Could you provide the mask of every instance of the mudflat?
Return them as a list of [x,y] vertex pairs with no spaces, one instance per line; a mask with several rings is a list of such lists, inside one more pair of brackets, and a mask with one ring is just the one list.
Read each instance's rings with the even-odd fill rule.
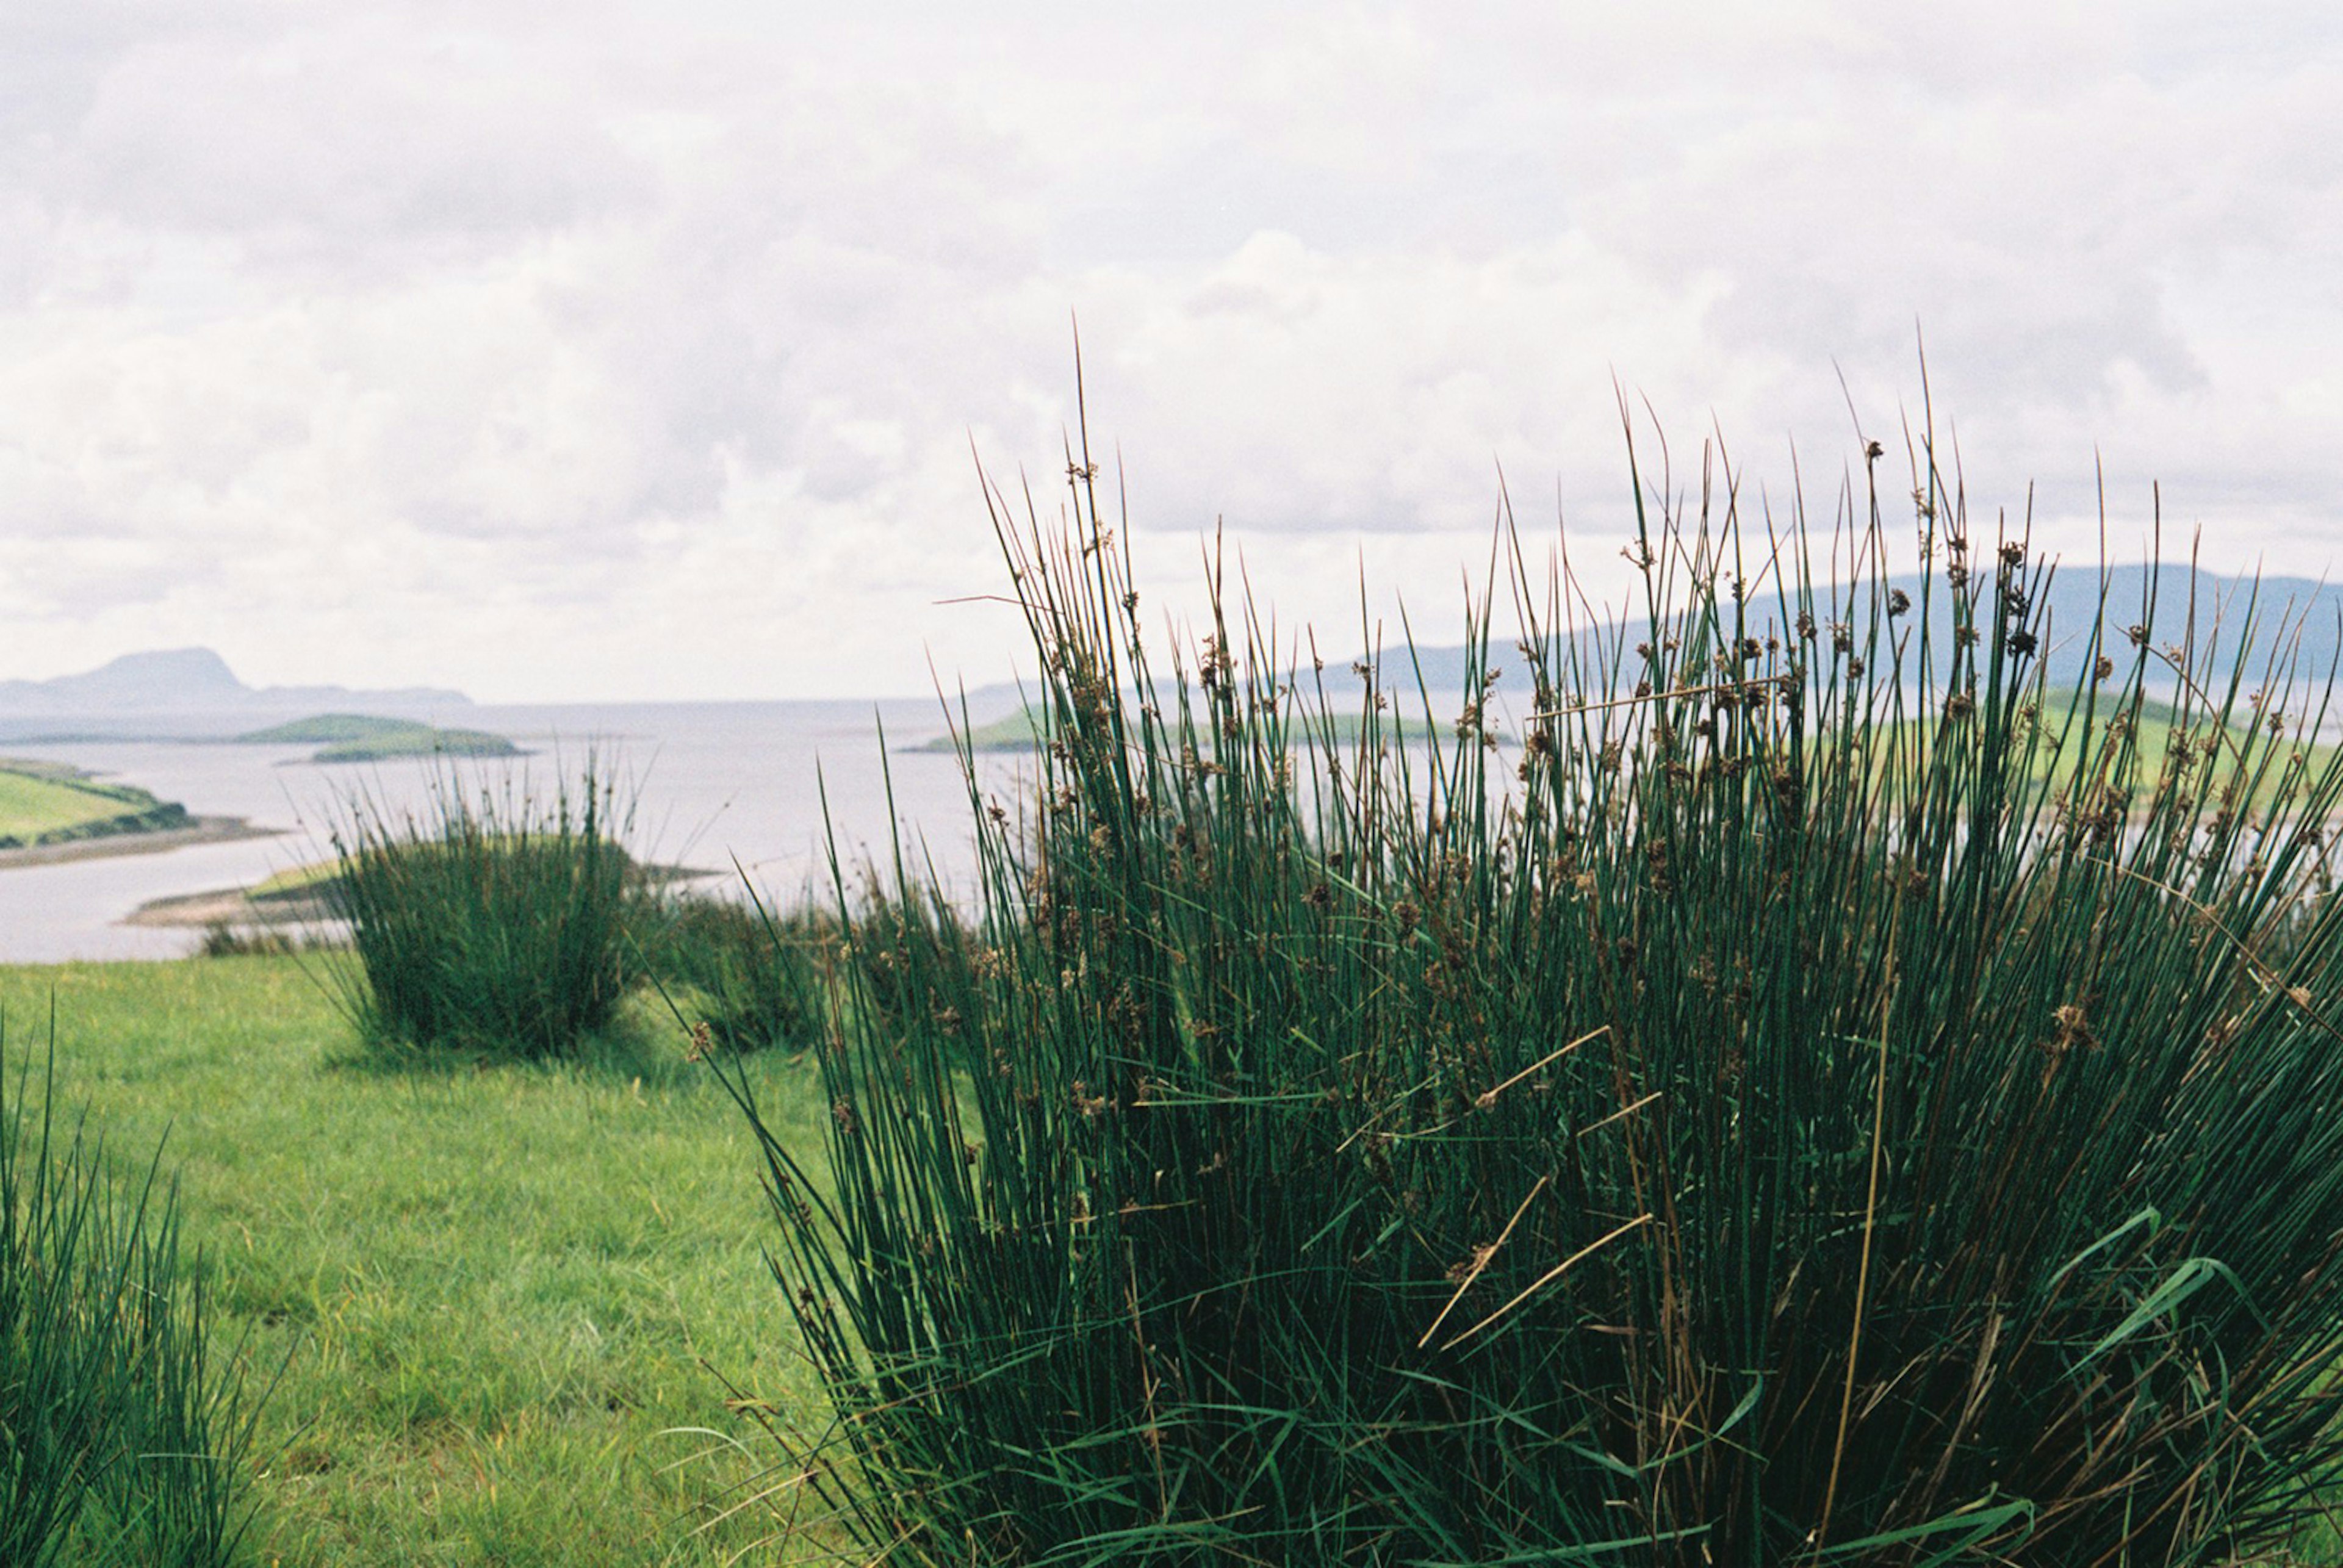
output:
[[119,833],[53,844],[0,849],[0,870],[98,858],[162,852],[194,845],[278,836],[284,829],[254,826],[247,819],[226,817],[198,817],[184,827],[144,832]]

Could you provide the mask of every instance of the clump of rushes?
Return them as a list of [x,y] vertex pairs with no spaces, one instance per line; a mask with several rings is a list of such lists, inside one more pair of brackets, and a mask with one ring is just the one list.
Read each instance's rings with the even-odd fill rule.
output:
[[200,1267],[182,1266],[175,1191],[154,1164],[126,1181],[110,1175],[103,1151],[77,1122],[61,1126],[54,1117],[54,1073],[45,1074],[37,1105],[28,1093],[30,1067],[0,1060],[0,1562],[26,1568],[95,1562],[213,1568],[241,1561],[251,1513],[247,1470],[258,1401],[247,1400],[238,1357],[220,1361],[209,1345]]
[[[1920,578],[1890,584],[1878,490],[1858,482],[1827,541],[1743,522],[1725,476],[1704,472],[1691,513],[1670,476],[1637,475],[1643,628],[1576,625],[1568,579],[1510,573],[1535,702],[1516,750],[1458,724],[1435,749],[1391,743],[1383,696],[1284,662],[1250,603],[1229,607],[1168,677],[1151,660],[1084,454],[1073,459],[1071,538],[995,512],[1046,675],[1046,733],[1031,826],[979,814],[987,905],[935,1008],[849,1017],[826,1073],[828,1164],[762,1138],[786,1285],[838,1419],[789,1440],[795,1505],[893,1563],[2206,1563],[2279,1547],[2312,1515],[2338,1460],[2343,1261],[2343,943],[2334,919],[2297,920],[2322,875],[2343,760],[2309,740],[2328,717],[2249,606],[2220,631],[2101,598],[2096,624],[2050,628],[2041,608],[2052,568],[2018,533],[1980,533],[1925,434],[1912,454]],[[2045,702],[2053,637],[2084,647],[2091,681],[2071,702]],[[1463,703],[1496,690],[1483,605]],[[2138,716],[2152,691],[2172,709],[2152,752]]]
[[639,931],[644,964],[674,1001],[688,1010],[687,1022],[707,1024],[710,1044],[735,1052],[812,1043],[825,1019],[823,974],[837,943],[829,920],[809,912],[776,913],[759,900],[748,902],[685,890],[649,909]]
[[628,988],[628,932],[646,896],[644,880],[620,842],[631,823],[631,800],[607,769],[589,760],[575,785],[564,781],[549,802],[530,791],[525,776],[470,783],[453,770],[437,776],[422,815],[393,811],[369,792],[353,793],[328,833],[338,869],[331,899],[349,927],[353,961],[331,965],[347,1010],[370,1042],[538,1059],[565,1055],[608,1021]]
[[899,885],[891,891],[874,868],[865,868],[861,895],[852,903],[840,940],[850,961],[852,995],[882,1028],[911,1011],[933,1011],[965,984],[964,978],[956,981],[950,971],[965,961],[969,938],[957,910],[937,888]]

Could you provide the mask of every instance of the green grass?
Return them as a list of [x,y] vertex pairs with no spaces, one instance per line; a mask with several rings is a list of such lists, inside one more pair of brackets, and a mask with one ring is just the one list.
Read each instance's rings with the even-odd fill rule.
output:
[[[755,1149],[730,1101],[680,1056],[679,1030],[639,1008],[585,1060],[558,1066],[392,1072],[365,1064],[348,1022],[299,960],[232,958],[215,961],[0,969],[0,1004],[13,1021],[57,1015],[58,1099],[88,1105],[111,1150],[151,1151],[159,1139],[181,1178],[182,1248],[204,1251],[219,1343],[249,1329],[255,1367],[286,1366],[257,1436],[260,1562],[311,1565],[716,1563],[774,1528],[760,1508],[696,1539],[697,1510],[753,1468],[734,1452],[673,1429],[740,1430],[712,1367],[788,1410],[809,1392],[784,1309],[760,1256]],[[770,1114],[800,1128],[821,1112],[807,1070],[775,1053],[744,1063]]]
[[123,807],[119,799],[95,793],[74,782],[0,770],[0,834],[29,841],[51,831],[122,815]]
[[[175,1186],[158,1161],[122,1168],[82,1115],[49,1093],[53,1052],[35,1054],[0,1038],[0,1560],[16,1568],[55,1568],[99,1562],[190,1568],[235,1568],[250,1519],[249,1442],[255,1405],[236,1359],[212,1345],[200,1282],[181,1263]],[[42,1104],[28,1098],[37,1080]]]
[[47,766],[0,763],[0,846],[35,845],[92,836],[118,823],[122,831],[143,826],[174,826],[185,821],[184,809],[159,801],[147,791],[127,786],[105,784]]

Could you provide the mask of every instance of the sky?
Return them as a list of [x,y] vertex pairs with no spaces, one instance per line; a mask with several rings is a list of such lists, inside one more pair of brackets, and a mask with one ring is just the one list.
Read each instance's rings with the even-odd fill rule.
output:
[[1695,487],[1703,441],[1722,442],[1746,505],[1830,509],[1865,433],[1901,449],[1926,399],[1978,511],[2034,509],[2036,538],[2075,559],[2096,556],[2102,474],[2112,553],[2137,558],[2158,484],[2171,555],[2197,530],[2208,564],[2318,576],[2336,566],[2343,510],[2343,8],[2318,4],[1567,5],[856,4],[308,0],[0,0],[0,677],[50,677],[139,648],[209,645],[254,684],[447,685],[497,702],[900,695],[1007,674],[1022,645],[975,467],[1058,506],[1079,326],[1092,442],[1123,475],[1140,583],[1170,617],[1194,611],[1201,541],[1218,526],[1261,600],[1340,649],[1403,602],[1422,638],[1453,641],[1464,581],[1485,570],[1501,481],[1535,550],[1558,537],[1597,593],[1618,588],[1631,506],[1622,395],[1647,461],[1664,437],[1678,491]]

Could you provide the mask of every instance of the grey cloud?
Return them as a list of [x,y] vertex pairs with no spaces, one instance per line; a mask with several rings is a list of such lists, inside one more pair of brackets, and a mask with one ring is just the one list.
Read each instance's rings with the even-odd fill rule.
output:
[[96,200],[126,217],[181,226],[238,231],[291,226],[315,241],[396,239],[403,251],[432,237],[513,236],[581,221],[639,197],[648,187],[605,133],[592,105],[542,54],[495,37],[417,37],[400,27],[330,12],[317,24],[263,39],[194,37],[140,45],[121,57],[96,84],[85,113],[47,183],[78,201]]
[[[1501,462],[1530,517],[1555,490],[1592,530],[1618,527],[1625,484],[1612,377],[1662,412],[1684,459],[1714,420],[1778,496],[1794,432],[1814,472],[1835,473],[1848,432],[1834,363],[1874,425],[1916,400],[1916,320],[1981,477],[2068,517],[2087,508],[2093,450],[2121,477],[2175,474],[2210,518],[2265,518],[2286,538],[2336,492],[2333,372],[2303,350],[2343,312],[2324,259],[2343,241],[2336,49],[2322,12],[2264,10],[2251,43],[2167,10],[2053,17],[2007,1],[1906,18],[1855,5],[1278,9],[1236,25],[1132,8],[727,5],[255,4],[226,14],[94,8],[0,52],[0,515],[18,535],[85,548],[0,552],[0,599],[38,606],[52,640],[147,624],[199,641],[204,614],[312,638],[338,616],[383,664],[337,678],[547,691],[548,647],[634,640],[641,683],[703,693],[740,678],[727,645],[773,649],[807,688],[925,684],[920,638],[983,640],[930,601],[986,586],[990,548],[968,444],[1013,488],[1021,465],[1053,508],[1079,311],[1101,450],[1126,440],[1141,527],[1176,560],[1219,515],[1307,579],[1292,598],[1343,612],[1336,567],[1363,550],[1424,581],[1485,537]],[[265,628],[243,655],[269,679]]]

